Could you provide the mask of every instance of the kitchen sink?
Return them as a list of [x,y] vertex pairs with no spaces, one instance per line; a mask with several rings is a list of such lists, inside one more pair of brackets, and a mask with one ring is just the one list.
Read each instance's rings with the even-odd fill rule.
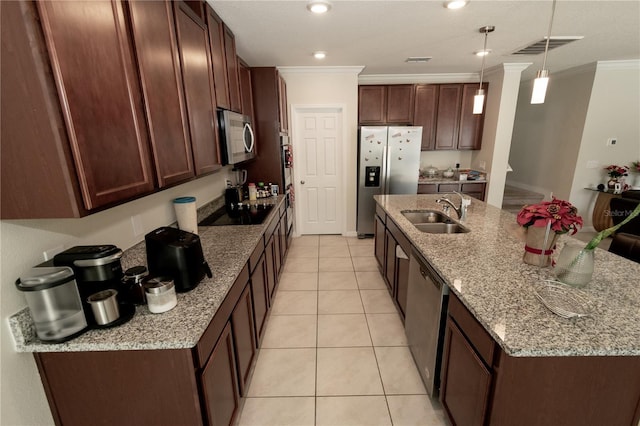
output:
[[428,233],[441,234],[464,233],[469,232],[469,229],[449,217],[442,212],[435,210],[431,210],[411,211],[407,210],[401,212],[416,228],[422,232]]
[[423,210],[421,211],[403,211],[401,212],[411,223],[416,224],[421,224],[425,223],[429,224],[434,223],[446,223],[452,221],[449,217],[443,213],[439,211],[433,210]]
[[414,224],[415,227],[422,232],[428,233],[441,234],[464,233],[469,232],[469,229],[460,224],[451,221],[450,223],[422,223]]

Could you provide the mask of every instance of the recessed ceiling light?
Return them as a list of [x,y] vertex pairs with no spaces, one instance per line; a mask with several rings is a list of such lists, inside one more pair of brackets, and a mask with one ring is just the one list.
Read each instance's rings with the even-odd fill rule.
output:
[[459,9],[467,5],[468,1],[469,0],[449,0],[444,2],[443,6],[449,9]]
[[474,52],[476,56],[483,57],[481,56],[485,56],[491,53],[493,51],[490,49],[485,49],[487,50],[482,50]]
[[313,13],[318,14],[322,14],[327,12],[331,9],[331,5],[328,1],[316,0],[311,0],[307,5],[307,9]]
[[313,53],[313,56],[317,59],[324,59],[326,56],[326,52],[322,51],[317,51]]

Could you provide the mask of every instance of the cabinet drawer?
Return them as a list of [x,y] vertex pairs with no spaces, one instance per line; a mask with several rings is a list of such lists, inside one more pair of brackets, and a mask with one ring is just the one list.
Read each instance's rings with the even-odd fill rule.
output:
[[390,218],[386,224],[388,229],[396,241],[401,247],[404,252],[408,255],[411,250],[411,246],[408,239],[406,237],[396,224]]
[[449,316],[453,319],[483,360],[488,365],[492,365],[496,343],[479,322],[473,316],[455,295],[452,292],[449,299],[448,308]]
[[462,192],[470,192],[468,193],[475,192],[483,192],[484,190],[485,184],[483,183],[463,183],[462,186]]
[[264,250],[265,245],[265,241],[263,236],[257,244],[256,248],[255,248],[250,257],[249,264],[251,273],[253,273],[257,265]]
[[203,334],[195,348],[195,352],[196,364],[198,368],[203,368],[207,361],[226,325],[249,280],[249,270],[248,265],[245,265],[214,316],[211,322]]
[[438,187],[438,192],[440,193],[447,192],[460,191],[460,184],[455,183],[457,184],[439,184]]
[[376,202],[376,215],[381,219],[382,223],[385,223],[386,219],[386,214],[382,207],[378,204]]
[[479,200],[484,201],[484,197],[482,192],[462,192],[467,196],[475,198]]
[[420,194],[434,194],[438,192],[437,188],[437,184],[419,184],[417,193]]

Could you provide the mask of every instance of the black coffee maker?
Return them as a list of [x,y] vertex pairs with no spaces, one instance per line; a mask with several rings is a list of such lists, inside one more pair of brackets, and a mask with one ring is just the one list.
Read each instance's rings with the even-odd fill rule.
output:
[[75,246],[54,256],[53,261],[54,266],[67,266],[72,268],[75,276],[87,320],[95,326],[95,319],[91,307],[87,301],[88,297],[103,290],[114,289],[118,291],[117,300],[120,305],[127,303],[125,290],[122,283],[123,273],[121,262],[122,250],[113,245],[97,245],[93,246]]

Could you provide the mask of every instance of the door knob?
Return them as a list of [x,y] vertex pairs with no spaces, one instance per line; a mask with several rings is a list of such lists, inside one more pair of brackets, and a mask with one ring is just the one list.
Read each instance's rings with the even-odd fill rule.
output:
[[303,185],[306,183],[304,182],[306,181],[302,180],[299,182]]

